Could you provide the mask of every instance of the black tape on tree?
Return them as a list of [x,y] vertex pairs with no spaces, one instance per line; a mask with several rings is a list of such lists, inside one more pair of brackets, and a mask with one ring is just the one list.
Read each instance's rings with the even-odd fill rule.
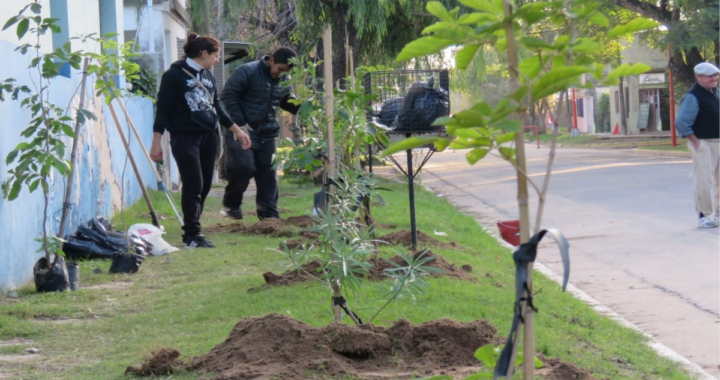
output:
[[[514,252],[513,257],[516,269],[516,300],[514,306],[514,314],[511,329],[506,343],[494,370],[494,379],[501,377],[506,377],[509,366],[514,366],[514,359],[512,356],[513,348],[516,341],[516,337],[519,324],[524,322],[524,315],[522,315],[522,303],[527,301],[527,307],[536,312],[538,311],[533,302],[533,298],[528,289],[528,280],[529,276],[527,264],[535,261],[537,254],[537,247],[539,243],[546,234],[550,234],[555,239],[558,244],[563,263],[564,271],[562,290],[565,291],[569,278],[570,269],[569,254],[569,245],[565,237],[558,231],[554,229],[543,230],[532,236],[528,242],[523,244]],[[534,358],[525,358],[525,360],[534,360]]]
[[363,324],[363,323],[359,316],[355,313],[349,310],[348,306],[347,308],[347,303],[343,296],[339,296],[341,297],[332,297],[332,303],[333,307],[336,306],[340,306],[345,312],[348,316],[352,315],[356,318],[359,324]]

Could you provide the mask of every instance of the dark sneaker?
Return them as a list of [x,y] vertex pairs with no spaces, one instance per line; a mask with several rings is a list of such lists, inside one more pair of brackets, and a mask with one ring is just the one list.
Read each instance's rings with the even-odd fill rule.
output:
[[244,219],[243,218],[243,214],[241,208],[231,208],[226,211],[227,216],[233,219],[240,220]]
[[198,234],[193,238],[189,240],[185,241],[186,245],[191,248],[197,248],[195,247],[206,248],[215,248],[214,244],[210,241],[205,238],[202,234]]

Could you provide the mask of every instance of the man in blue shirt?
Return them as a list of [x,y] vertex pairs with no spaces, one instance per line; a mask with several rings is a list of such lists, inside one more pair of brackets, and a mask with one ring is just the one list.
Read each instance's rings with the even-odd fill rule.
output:
[[692,154],[694,166],[694,198],[696,210],[699,216],[698,227],[703,228],[719,227],[720,221],[720,93],[717,87],[720,69],[711,63],[703,62],[694,67],[697,83],[692,86],[686,95],[682,98],[676,121],[676,126],[679,134],[688,140],[688,147]]

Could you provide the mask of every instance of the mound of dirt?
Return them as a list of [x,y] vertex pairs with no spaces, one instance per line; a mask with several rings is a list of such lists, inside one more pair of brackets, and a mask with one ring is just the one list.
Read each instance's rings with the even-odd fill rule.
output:
[[[270,272],[263,273],[263,276],[267,285],[290,285],[313,279],[311,275],[318,277],[321,269],[321,263],[315,260],[301,266],[301,270],[290,270],[280,275]],[[436,277],[448,277],[457,279],[474,281],[474,278],[468,274],[466,270],[460,268],[449,262],[442,255],[435,255],[431,252],[427,252],[426,256],[436,256],[424,265],[437,268],[442,270],[442,272],[431,272],[429,276]],[[396,268],[387,260],[380,259],[378,263],[380,278],[384,277],[382,274],[385,269]],[[392,257],[389,261],[402,266],[408,264],[400,255]],[[292,246],[296,247],[304,242],[300,240],[285,241],[289,248]],[[370,279],[377,280],[378,278],[374,276],[375,271],[371,269]],[[374,268],[375,264],[373,258],[369,261]],[[416,257],[422,253],[418,252],[414,254]]]
[[229,224],[221,224],[219,223],[213,226],[205,227],[203,228],[203,232],[210,233],[238,233],[242,234],[247,233],[248,227],[242,222],[236,222]]
[[[430,277],[448,277],[463,280],[469,280],[474,281],[473,277],[469,275],[467,271],[449,262],[441,255],[435,255],[432,251],[428,251],[424,257],[429,257],[434,256],[434,258],[423,265],[436,268],[443,270],[440,272],[430,272]],[[407,263],[402,257],[398,255],[389,260],[401,266],[407,265]],[[391,264],[381,259],[379,266],[381,270],[395,268]],[[416,259],[423,251],[420,251],[413,254]]]
[[536,371],[536,375],[541,375],[546,380],[565,380],[569,379],[586,380],[597,380],[590,373],[570,363],[568,363],[558,359],[548,359],[542,356],[544,367]]
[[301,216],[294,216],[286,218],[285,221],[287,224],[296,226],[302,228],[308,228],[313,226],[317,224],[316,220],[312,217],[307,215],[303,215]]
[[128,366],[125,371],[126,374],[131,374],[142,377],[171,375],[176,369],[181,369],[186,367],[184,363],[178,359],[180,353],[174,349],[164,348],[156,352],[152,352],[151,357],[147,359],[140,367]]
[[284,379],[301,379],[304,373],[311,372],[337,377],[350,375],[365,379],[397,377],[407,377],[413,374],[431,375],[439,373],[465,375],[477,370],[479,364],[473,355],[476,348],[489,343],[500,343],[495,336],[496,330],[485,321],[461,323],[447,318],[416,325],[402,319],[389,328],[368,325],[356,326],[332,324],[318,329],[280,314],[272,314],[264,317],[244,319],[238,323],[225,341],[215,347],[206,355],[195,359],[192,364],[193,369],[200,372],[216,372],[216,380],[238,380],[251,379],[261,375],[267,377],[280,376]]
[[[408,247],[412,246],[412,232],[409,230],[401,230],[379,237],[378,240],[386,242],[392,245],[402,245]],[[417,233],[418,242],[424,245],[430,245],[442,248],[448,248],[457,246],[456,242],[446,243],[442,242],[418,230]]]
[[286,227],[285,221],[281,219],[277,218],[267,218],[259,221],[255,224],[249,228],[249,232],[254,234],[265,235],[276,237],[283,236],[287,237],[292,236],[292,231],[289,231]]

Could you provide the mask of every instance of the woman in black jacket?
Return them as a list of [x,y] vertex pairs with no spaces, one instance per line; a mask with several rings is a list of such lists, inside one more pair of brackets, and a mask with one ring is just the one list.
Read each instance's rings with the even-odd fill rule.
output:
[[243,149],[248,149],[251,144],[249,136],[234,124],[222,107],[218,99],[215,79],[210,69],[219,61],[220,42],[212,37],[202,36],[192,33],[183,47],[185,58],[173,63],[170,68],[163,74],[157,99],[157,111],[153,129],[154,135],[150,154],[153,161],[160,162],[164,156],[160,141],[165,130],[169,131],[171,150],[177,164],[182,184],[182,207],[184,219],[184,229],[183,242],[189,247],[205,247],[211,248],[215,246],[201,234],[200,218],[206,197],[210,192],[218,147],[218,134],[216,126],[218,122],[232,133],[235,139],[241,143]]

